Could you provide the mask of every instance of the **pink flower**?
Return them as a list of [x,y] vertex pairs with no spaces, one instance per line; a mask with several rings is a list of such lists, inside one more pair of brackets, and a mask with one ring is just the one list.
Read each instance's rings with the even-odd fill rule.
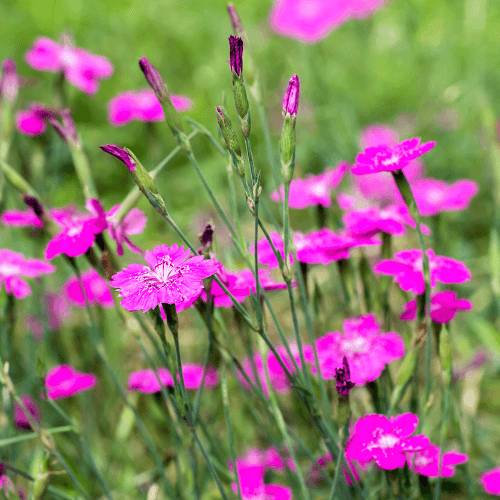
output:
[[[395,276],[395,282],[398,283],[402,290],[419,294],[424,293],[425,286],[423,275],[423,266],[422,251],[417,249],[403,250],[395,254],[393,259],[383,260],[374,267],[374,271],[381,274]],[[429,260],[430,274],[430,286],[435,288],[437,281],[445,284],[462,283],[472,278],[470,272],[466,267],[464,263],[451,258],[435,255],[432,249],[427,249],[427,255]]]
[[33,136],[40,135],[44,133],[46,129],[46,122],[44,118],[40,116],[40,114],[30,108],[29,110],[22,110],[17,112],[15,117],[16,121],[16,126],[18,131],[26,135]]
[[68,397],[83,391],[88,390],[95,386],[97,382],[97,377],[93,374],[89,374],[76,371],[71,365],[60,365],[51,369],[47,374],[45,381],[45,386],[47,390],[47,394],[50,399],[58,399]]
[[355,426],[346,446],[346,458],[364,461],[373,459],[378,466],[384,469],[389,470],[403,467],[406,460],[405,453],[418,451],[430,445],[429,439],[424,435],[410,436],[416,430],[418,423],[418,415],[407,413],[388,418],[384,415],[371,414],[359,419]]
[[25,259],[23,254],[12,251],[8,249],[0,249],[0,291],[3,283],[8,294],[11,294],[18,299],[24,298],[32,293],[28,284],[20,276],[35,278],[45,274],[53,273],[56,269],[54,266],[39,259]]
[[[343,357],[345,356],[349,364],[351,379],[355,385],[363,385],[378,378],[387,364],[403,356],[405,351],[404,340],[395,332],[382,333],[374,315],[373,314],[346,319],[343,324],[344,335],[340,332],[330,332],[316,340],[316,345],[322,378],[335,379],[336,369],[343,367]],[[312,371],[316,374],[316,368],[312,365]]]
[[[421,475],[431,477],[450,477],[454,475],[455,471],[454,465],[465,463],[469,457],[465,454],[452,451],[443,453],[440,458],[441,448],[433,444],[412,454],[408,453],[407,459],[410,470]],[[438,472],[441,464],[441,474]]]
[[0,218],[0,222],[6,226],[23,227],[29,226],[41,228],[43,227],[43,222],[35,214],[33,210],[29,209],[22,211],[14,209],[10,209],[3,212]]
[[412,185],[412,189],[421,215],[426,216],[435,215],[444,211],[456,211],[466,209],[469,205],[472,198],[476,195],[479,190],[479,186],[476,182],[469,180],[460,180],[450,185],[443,181],[428,178],[419,180]]
[[[264,469],[273,469],[284,473],[287,467],[293,472],[297,470],[293,461],[290,457],[286,459],[286,466],[285,465],[285,461],[277,448],[273,446],[263,450],[258,448],[251,448],[237,461],[246,466],[255,466],[264,467]],[[227,461],[231,472],[233,469],[233,465],[231,461]]]
[[45,310],[48,321],[48,326],[51,331],[55,331],[59,330],[64,321],[70,317],[71,313],[70,307],[64,293],[47,293],[45,296]]
[[13,59],[5,59],[1,64],[0,87],[0,99],[8,104],[9,107],[13,106],[17,98],[21,80],[18,76],[15,63]]
[[[153,370],[149,369],[134,372],[129,375],[128,386],[128,391],[138,391],[144,393],[153,393],[161,391],[161,387]],[[186,389],[195,390],[200,387],[203,379],[203,372],[204,368],[202,365],[190,364],[182,364],[182,370]],[[215,368],[208,366],[203,385],[207,388],[213,388],[217,386],[218,382],[218,374]],[[174,387],[174,381],[171,373],[166,368],[160,368],[156,371],[163,386]]]
[[94,199],[89,199],[86,203],[86,207],[90,213],[88,214],[80,214],[71,206],[57,210],[52,210],[49,212],[52,217],[61,227],[61,232],[56,235],[48,244],[45,251],[45,258],[49,260],[59,255],[64,254],[70,257],[76,257],[84,254],[93,245],[96,235],[102,232],[106,229],[107,225],[104,211],[98,200]]
[[383,145],[375,147],[368,147],[363,153],[359,153],[356,158],[356,162],[351,169],[352,173],[358,175],[369,174],[379,172],[391,172],[399,170],[407,166],[410,161],[424,154],[430,150],[435,146],[435,142],[428,142],[420,145],[420,138],[411,138],[392,146]]
[[113,67],[109,60],[102,56],[95,55],[83,49],[73,47],[68,44],[62,45],[46,37],[40,37],[35,40],[33,45],[25,55],[26,62],[35,69],[42,71],[60,72],[64,72],[65,78],[76,87],[88,94],[95,94],[99,86],[98,80],[108,78],[113,72]]
[[[269,267],[271,269],[279,267],[278,261],[266,237],[264,237],[257,242],[258,262]],[[278,232],[271,232],[269,235],[272,242],[277,251],[279,251],[284,260],[284,244],[282,238]],[[248,250],[253,254],[254,252],[254,247],[253,244]],[[293,263],[293,258],[290,254],[290,263]]]
[[[120,93],[108,102],[108,118],[111,124],[117,126],[124,125],[134,120],[145,121],[165,121],[165,116],[161,104],[152,89],[144,89],[137,91],[131,91]],[[180,95],[170,95],[171,99],[174,106],[177,111],[188,111],[193,108],[193,104],[190,98]]]
[[[457,299],[457,293],[452,291],[442,291],[431,295],[431,316],[432,320],[438,323],[447,323],[453,319],[459,310],[469,310],[473,308],[473,304],[469,301],[465,299]],[[417,308],[417,302],[415,299],[405,304],[405,309],[399,318],[404,321],[411,321],[415,319]]]
[[[327,207],[331,206],[330,191],[336,189],[342,180],[349,166],[347,162],[342,162],[334,169],[327,169],[322,174],[316,175],[309,175],[302,179],[297,178],[292,180],[290,185],[289,204],[290,208],[300,209],[312,206],[321,205]],[[272,201],[281,202],[284,198],[284,186],[280,185],[280,195],[276,189],[271,194]]]
[[185,251],[183,246],[179,247],[175,244],[170,247],[166,245],[157,246],[151,251],[146,251],[145,256],[146,263],[151,267],[132,264],[113,276],[110,285],[120,289],[119,297],[123,298],[121,304],[126,310],[133,311],[142,309],[144,313],[162,303],[177,304],[187,301],[199,294],[203,287],[202,280],[216,273],[218,265],[210,259],[206,260],[200,255],[190,257],[190,250]]
[[[96,304],[106,308],[113,308],[113,298],[107,284],[106,280],[100,276],[96,270],[92,268],[81,273],[81,279],[89,305]],[[81,288],[79,280],[76,276],[72,276],[67,280],[63,286],[63,292],[70,302],[75,305],[82,308],[86,308],[86,301]]]
[[495,495],[500,495],[500,467],[489,471],[482,475],[479,479],[485,491],[490,494]]
[[[14,422],[16,426],[21,429],[27,430],[31,430],[31,425],[28,417],[22,408],[20,404],[14,403]],[[20,399],[25,407],[31,415],[34,421],[36,421],[39,425],[41,421],[40,410],[38,405],[32,397],[28,395],[23,395]]]
[[0,492],[3,488],[5,492],[6,490],[7,492],[7,488],[14,494],[15,490],[11,481],[6,475],[2,474],[1,474],[3,467],[4,466],[0,467]]

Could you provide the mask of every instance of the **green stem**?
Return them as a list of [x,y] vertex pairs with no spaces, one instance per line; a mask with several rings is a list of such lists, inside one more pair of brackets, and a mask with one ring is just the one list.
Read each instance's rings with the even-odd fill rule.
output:
[[349,421],[349,419],[347,419],[344,425],[343,432],[346,438],[340,440],[340,444],[339,455],[337,460],[335,472],[332,486],[330,492],[329,496],[329,500],[335,500],[335,495],[339,484],[341,473],[342,467],[341,463],[344,455],[345,445],[347,440]]
[[[25,434],[16,436],[10,438],[0,439],[0,448],[17,443],[33,439],[38,438],[38,434],[35,432]],[[73,430],[73,425],[65,425],[67,426],[62,426],[49,429],[46,430],[47,433],[52,435],[53,434],[68,432]]]

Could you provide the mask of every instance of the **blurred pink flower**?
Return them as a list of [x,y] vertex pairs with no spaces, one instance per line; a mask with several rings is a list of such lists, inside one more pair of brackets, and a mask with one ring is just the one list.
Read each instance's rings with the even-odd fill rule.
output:
[[217,264],[211,260],[206,260],[200,255],[190,257],[190,249],[185,251],[183,246],[179,247],[175,244],[170,247],[166,245],[157,246],[151,251],[147,250],[145,254],[145,260],[150,267],[137,264],[132,264],[112,277],[110,285],[120,289],[119,297],[124,298],[121,302],[122,307],[129,311],[140,310],[144,312],[162,303],[175,304],[187,301],[198,295],[203,288],[202,280],[216,273],[217,269]]
[[[331,206],[330,190],[334,190],[338,187],[349,167],[348,162],[342,162],[334,168],[326,169],[322,174],[316,175],[307,175],[304,179],[296,178],[291,181],[290,185],[289,202],[289,207],[297,209],[302,209],[311,206],[321,205],[327,207]],[[280,187],[280,195],[276,189],[271,194],[271,199],[276,202],[280,202],[284,197],[284,188],[282,184]]]
[[24,255],[7,249],[0,249],[0,291],[3,283],[5,287],[7,294],[11,294],[18,299],[24,298],[32,293],[28,284],[19,276],[35,278],[45,274],[51,274],[57,269],[52,265],[39,259],[25,259]]
[[47,374],[45,381],[45,386],[47,390],[47,394],[50,399],[58,399],[68,397],[83,391],[88,390],[95,386],[97,382],[97,377],[93,374],[89,374],[76,371],[71,365],[60,365],[59,366],[53,367]]
[[[387,364],[402,357],[405,351],[404,340],[395,332],[381,333],[374,314],[347,319],[343,323],[344,333],[338,332],[330,332],[316,340],[316,346],[322,378],[335,379],[336,369],[343,366],[344,355],[349,363],[351,379],[355,385],[363,385],[378,378]],[[316,374],[316,367],[312,365],[312,372]]]
[[[253,448],[248,449],[246,453],[237,460],[244,466],[257,466],[264,467],[264,469],[273,469],[281,472],[285,472],[286,466],[293,472],[297,470],[293,461],[290,457],[284,459],[276,447],[273,446],[265,449]],[[228,464],[231,471],[233,471],[233,464],[229,459]]]
[[[114,304],[112,296],[105,279],[101,277],[95,269],[92,268],[81,273],[81,279],[89,305],[99,305],[105,308],[111,308]],[[72,276],[67,280],[63,286],[63,293],[72,304],[82,308],[86,308],[86,301],[81,288],[79,280],[76,276]]]
[[3,225],[18,227],[26,227],[28,226],[42,228],[44,223],[37,217],[32,209],[27,209],[23,211],[12,209],[4,211],[1,215],[0,220]]
[[[422,251],[418,249],[403,250],[394,254],[394,259],[381,260],[374,268],[374,272],[395,277],[395,282],[398,283],[402,290],[419,294],[424,293],[425,283],[424,285]],[[470,271],[466,267],[464,263],[451,258],[435,255],[431,248],[426,251],[429,260],[430,274],[430,286],[435,288],[437,281],[445,284],[462,283],[471,279]]]
[[46,129],[46,122],[44,118],[39,115],[36,111],[30,109],[28,110],[21,110],[16,113],[16,126],[18,131],[26,135],[34,136],[39,135],[44,133]]
[[52,331],[58,331],[64,321],[70,317],[71,311],[68,301],[63,293],[47,293],[45,296],[45,310],[48,322],[49,329]]
[[359,153],[356,158],[356,162],[351,169],[351,173],[358,175],[370,174],[380,172],[392,172],[402,169],[407,166],[409,162],[431,150],[435,146],[435,142],[428,142],[420,145],[421,138],[412,138],[392,146],[382,145],[365,149],[364,153]]
[[73,47],[68,44],[62,45],[46,37],[39,37],[34,42],[32,46],[25,55],[25,59],[28,64],[35,69],[42,71],[63,72],[67,80],[75,86],[86,93],[91,95],[97,92],[99,85],[99,80],[110,77],[113,72],[113,66],[106,57],[95,55],[83,49]]
[[490,470],[484,474],[479,477],[479,480],[483,486],[484,490],[488,493],[492,495],[500,495],[500,467]]
[[[18,403],[14,403],[14,422],[16,426],[21,429],[27,430],[31,430],[31,425],[28,417],[22,408]],[[32,397],[28,395],[24,395],[20,398],[23,404],[31,415],[34,421],[40,424],[41,420],[40,409],[38,405]]]
[[44,335],[44,331],[43,320],[39,317],[35,315],[26,315],[24,319],[24,328],[32,333],[33,338],[36,342],[43,340]]
[[404,467],[406,460],[405,452],[419,451],[430,445],[429,439],[424,435],[410,436],[416,430],[418,423],[418,415],[407,413],[388,418],[384,415],[371,414],[359,419],[355,425],[354,431],[349,438],[346,448],[346,458],[351,459],[356,459],[364,462],[373,459],[379,467],[388,470]]
[[[442,292],[438,292],[431,295],[431,316],[432,320],[438,323],[447,323],[453,319],[458,311],[463,310],[469,310],[473,308],[473,304],[469,301],[465,299],[457,299],[457,293],[452,291],[444,291]],[[401,320],[406,321],[414,320],[416,316],[417,306],[417,301],[414,299],[406,304],[403,312],[400,317]]]
[[424,216],[432,216],[444,211],[456,211],[468,208],[471,200],[479,191],[479,187],[477,183],[471,180],[464,179],[449,185],[446,182],[435,179],[428,178],[417,181],[412,185],[412,189],[420,214]]
[[[424,476],[433,477],[450,477],[454,475],[455,471],[454,465],[465,463],[468,459],[468,455],[454,451],[444,452],[440,458],[441,448],[433,444],[429,446],[414,453],[408,453],[407,456],[408,465],[411,471]],[[441,464],[441,472],[439,475],[439,467]]]
[[13,59],[6,59],[2,62],[1,69],[2,69],[0,79],[0,98],[10,106],[14,104],[17,98],[20,85],[20,79],[17,72],[15,63]]
[[[124,125],[134,120],[145,121],[163,121],[165,118],[161,104],[152,89],[143,89],[138,91],[129,91],[121,93],[116,96],[108,102],[108,118],[111,124],[117,126]],[[174,106],[177,111],[190,111],[193,107],[193,103],[191,99],[182,95],[170,95],[171,99]]]
[[135,208],[131,209],[119,224],[116,224],[114,220],[114,215],[118,212],[120,205],[114,205],[106,215],[106,220],[108,224],[108,230],[112,239],[116,241],[117,249],[117,254],[122,257],[123,253],[123,245],[127,246],[133,253],[139,254],[143,254],[143,251],[132,242],[128,237],[128,235],[134,235],[142,233],[147,223],[147,218],[142,210]]

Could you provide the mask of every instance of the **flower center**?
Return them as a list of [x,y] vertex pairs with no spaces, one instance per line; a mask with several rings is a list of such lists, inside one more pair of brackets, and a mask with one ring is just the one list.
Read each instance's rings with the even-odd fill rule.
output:
[[4,263],[0,264],[0,275],[6,276],[10,276],[19,274],[20,270],[19,266],[14,264],[7,263]]
[[395,446],[399,441],[399,439],[397,436],[390,434],[386,434],[381,437],[378,441],[378,446],[383,449],[387,448],[391,448]]
[[70,48],[65,47],[61,52],[59,56],[61,62],[64,66],[71,67],[77,64],[78,60],[78,58],[72,49]]
[[441,190],[433,189],[427,193],[427,201],[431,203],[432,204],[436,204],[442,201],[443,197],[443,192],[442,194]]
[[311,20],[317,17],[320,10],[320,3],[316,0],[304,0],[298,4],[297,9],[297,16],[303,20]]
[[421,455],[417,455],[414,462],[414,466],[420,468],[424,467],[434,461],[431,457],[423,455],[419,454]]
[[368,344],[367,340],[362,337],[358,337],[353,339],[349,339],[342,342],[342,347],[343,351],[353,354],[359,353],[367,351]]

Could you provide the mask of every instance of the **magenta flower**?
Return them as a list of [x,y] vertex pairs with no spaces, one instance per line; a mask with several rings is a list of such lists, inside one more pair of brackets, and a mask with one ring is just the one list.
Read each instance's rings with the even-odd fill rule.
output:
[[[316,347],[320,366],[321,376],[326,379],[336,379],[336,369],[343,367],[343,358],[346,357],[349,364],[351,381],[356,385],[363,385],[378,378],[387,364],[402,357],[405,351],[404,340],[395,332],[382,333],[374,315],[369,315],[346,319],[343,323],[344,335],[340,332],[330,332],[316,340]],[[316,373],[316,368],[313,364],[311,372]]]
[[232,35],[229,37],[230,55],[230,66],[232,73],[241,76],[243,63],[243,42],[242,38],[233,36]]
[[429,439],[424,435],[410,436],[416,430],[418,423],[418,415],[407,413],[388,418],[384,415],[371,414],[359,419],[355,426],[346,446],[346,458],[364,461],[373,459],[379,467],[388,470],[399,468],[404,466],[406,459],[405,453],[418,451],[430,445]]
[[14,252],[8,249],[0,249],[0,289],[4,285],[7,293],[12,295],[18,299],[22,299],[31,294],[31,289],[27,283],[19,276],[36,278],[44,274],[48,274],[53,273],[56,269],[54,266],[39,259],[25,259],[24,255],[20,253]]
[[[398,283],[402,290],[419,294],[424,293],[425,285],[423,275],[423,266],[422,251],[417,249],[399,251],[394,255],[394,259],[383,260],[374,267],[374,271],[381,274],[390,275],[395,277],[395,282]],[[466,267],[464,263],[451,258],[435,255],[432,249],[426,251],[429,260],[430,274],[430,286],[435,288],[437,281],[445,284],[462,283],[472,278],[470,272]]]
[[17,98],[20,85],[20,79],[17,73],[15,62],[11,59],[5,59],[2,63],[1,67],[0,84],[0,98],[11,106],[13,105]]
[[[258,262],[269,267],[271,269],[279,267],[278,261],[266,237],[264,237],[257,242]],[[274,246],[284,260],[284,244],[282,238],[278,232],[271,232],[269,235]],[[249,247],[249,251],[253,254],[255,250],[253,245]],[[293,258],[290,254],[290,263],[293,263]]]
[[284,116],[288,115],[293,118],[297,115],[299,102],[300,92],[300,82],[298,77],[295,73],[290,79],[282,101],[282,110]]
[[[450,477],[454,475],[455,471],[454,465],[465,463],[468,459],[468,455],[451,450],[441,455],[441,448],[431,443],[430,446],[412,454],[408,453],[407,458],[409,468],[414,472],[421,475],[431,477]],[[441,473],[438,472],[441,464]]]
[[62,45],[46,37],[40,37],[35,40],[33,45],[25,55],[25,59],[28,64],[35,69],[42,71],[63,72],[66,79],[76,87],[88,94],[95,94],[99,87],[99,80],[110,77],[113,72],[113,66],[106,57],[95,55],[83,49],[73,47],[68,44]]
[[[20,404],[14,403],[14,422],[16,426],[21,429],[28,430],[32,430],[31,424],[28,417],[22,408]],[[32,397],[28,395],[24,395],[20,398],[23,404],[30,414],[34,421],[40,424],[41,420],[40,409],[38,405]]]
[[32,209],[27,209],[23,211],[12,209],[3,212],[0,217],[0,222],[7,226],[22,227],[26,227],[28,226],[42,228],[43,226],[43,222],[36,215]]
[[49,399],[58,399],[68,397],[83,391],[88,390],[95,386],[97,382],[97,378],[94,374],[78,372],[71,365],[60,365],[51,369],[47,374],[45,381],[45,385]]
[[471,180],[460,180],[450,185],[443,181],[427,178],[418,181],[412,185],[412,190],[414,194],[420,214],[424,216],[432,216],[444,211],[456,211],[468,208],[471,200],[479,191],[479,187],[477,183]]
[[[147,122],[165,120],[163,109],[157,97],[152,89],[143,89],[138,91],[129,91],[121,93],[116,96],[108,102],[108,118],[111,124],[117,126],[121,126],[135,120]],[[190,111],[193,107],[193,103],[191,99],[182,95],[170,95],[173,105],[177,111]]]
[[500,467],[495,468],[497,469],[493,469],[480,476],[479,480],[483,486],[484,490],[488,493],[492,495],[500,495]]
[[112,277],[110,285],[120,289],[119,297],[123,298],[121,305],[128,311],[140,310],[144,312],[155,307],[161,303],[174,304],[185,302],[197,295],[203,288],[202,279],[209,277],[217,272],[217,264],[210,259],[206,260],[200,255],[190,257],[190,250],[185,251],[183,246],[179,247],[175,244],[170,247],[166,245],[157,246],[151,251],[147,250],[144,257],[148,266],[132,264]]
[[[438,323],[447,323],[453,319],[458,311],[463,310],[469,310],[473,308],[473,304],[469,301],[465,299],[457,299],[457,293],[452,291],[443,291],[431,295],[431,316],[432,320]],[[401,320],[406,321],[410,321],[415,320],[417,308],[417,301],[414,299],[406,304],[403,312],[400,317]]]
[[[284,459],[276,447],[272,446],[263,450],[259,448],[250,448],[242,457],[238,459],[238,462],[245,466],[257,466],[262,467],[265,469],[272,469],[281,472],[285,472],[287,467],[293,472],[297,470],[293,461],[290,457]],[[233,471],[233,465],[231,461],[228,461],[228,465],[231,471]]]
[[391,172],[399,170],[407,166],[410,161],[424,154],[430,150],[435,146],[435,142],[428,142],[420,145],[420,138],[411,138],[392,146],[383,145],[375,147],[368,147],[363,153],[359,153],[356,158],[356,162],[351,169],[352,173],[358,175],[368,174],[380,172]]
[[[87,271],[81,273],[81,279],[89,305],[97,304],[102,307],[109,308],[113,307],[113,298],[107,284],[106,280],[100,276],[96,270],[92,268]],[[86,308],[86,301],[81,288],[79,280],[76,276],[72,276],[67,280],[63,286],[63,292],[67,298],[72,304],[82,308]]]
[[[321,205],[325,207],[331,206],[331,202],[330,191],[336,189],[342,180],[349,166],[348,162],[340,162],[335,169],[326,169],[322,174],[316,175],[309,175],[302,179],[296,178],[291,181],[290,186],[289,207],[297,209],[302,209],[311,206]],[[272,201],[281,202],[284,198],[284,186],[280,185],[280,195],[276,189],[271,194]]]
[[16,126],[18,131],[26,135],[33,136],[40,135],[44,133],[46,129],[46,122],[37,112],[30,109],[31,110],[21,110],[16,113]]
[[84,254],[93,245],[96,235],[102,232],[106,229],[107,225],[104,211],[98,200],[94,199],[90,199],[86,201],[86,207],[90,214],[79,214],[72,205],[59,210],[52,210],[49,212],[51,216],[58,224],[62,229],[48,244],[45,250],[45,258],[49,260],[59,255],[64,254],[70,257],[76,257]]

